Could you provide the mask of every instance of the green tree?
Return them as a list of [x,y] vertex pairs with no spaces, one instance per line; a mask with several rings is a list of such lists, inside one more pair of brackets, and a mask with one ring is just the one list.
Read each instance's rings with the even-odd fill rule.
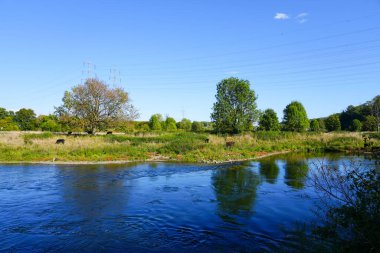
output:
[[259,122],[259,130],[272,131],[278,131],[280,130],[280,126],[278,118],[276,112],[272,109],[268,109],[264,111],[264,112],[261,116]]
[[341,130],[341,126],[339,116],[338,114],[332,114],[334,115],[330,115],[325,121],[325,123],[327,131],[331,132],[332,131],[339,131]]
[[9,115],[6,109],[5,108],[1,108],[0,106],[0,119],[3,119],[9,116]]
[[12,117],[8,116],[0,119],[0,131],[18,131],[19,129],[18,125],[14,122]]
[[34,130],[36,125],[36,115],[32,109],[27,109],[23,108],[16,112],[14,119],[14,120],[18,125],[18,127],[22,130]]
[[371,115],[369,116],[365,116],[363,123],[362,129],[365,131],[376,131],[377,129],[377,122],[375,117]]
[[306,131],[309,127],[309,122],[306,111],[304,107],[301,103],[297,101],[293,101],[289,105],[288,104],[284,110],[284,119],[283,124],[286,131],[298,132],[302,132]]
[[86,80],[84,84],[75,86],[70,91],[66,91],[63,98],[63,105],[55,110],[73,117],[79,118],[84,124],[86,129],[94,133],[96,130],[105,129],[111,125],[116,121],[125,120],[132,120],[137,118],[138,114],[135,108],[130,103],[128,93],[121,88],[110,88],[107,84],[97,79],[91,78]]
[[314,132],[319,132],[320,130],[319,121],[317,119],[313,119],[312,121],[311,119],[310,126],[310,130]]
[[249,81],[231,77],[223,80],[217,84],[217,88],[216,101],[213,106],[213,111],[211,116],[216,132],[223,133],[239,133],[246,130],[251,130],[253,127],[253,123],[257,120],[258,114],[256,103],[257,98],[254,91],[250,89],[250,85]]
[[177,124],[177,128],[180,129],[187,131],[191,131],[192,123],[189,119],[183,118],[185,119],[183,119],[179,122]]
[[325,120],[323,118],[319,118],[321,119],[318,119],[319,127],[320,131],[325,132],[326,131]]
[[351,124],[350,129],[352,131],[356,132],[360,132],[362,128],[362,124],[360,120],[356,119],[354,119]]
[[162,124],[161,126],[162,116],[159,114],[155,114],[153,115],[152,115],[149,121],[149,126],[151,130],[158,131],[162,130]]
[[175,119],[171,117],[167,117],[165,121],[166,130],[169,131],[176,131],[177,129],[176,123]]
[[192,128],[190,129],[194,132],[200,132],[204,131],[204,124],[203,126],[202,122],[195,121],[192,124]]
[[47,115],[49,116],[44,115],[40,115],[37,119],[37,125],[42,131],[46,131],[57,132],[61,131],[61,127],[59,123],[58,124],[58,120],[57,116],[53,115]]
[[375,117],[375,119],[376,117],[377,131],[380,131],[380,95],[372,99],[372,101],[370,101],[371,109],[371,115]]

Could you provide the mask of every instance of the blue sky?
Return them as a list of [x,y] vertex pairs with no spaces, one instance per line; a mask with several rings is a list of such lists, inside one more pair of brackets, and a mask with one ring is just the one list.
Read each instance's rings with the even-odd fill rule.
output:
[[[209,120],[212,106],[215,101],[216,85],[221,79],[233,76],[249,80],[258,97],[257,104],[260,109],[273,108],[281,118],[284,107],[294,99],[303,103],[310,118],[326,116],[343,110],[350,104],[360,104],[380,94],[380,0],[334,0],[269,0],[261,1],[245,0],[227,1],[197,0],[179,1],[175,0],[95,1],[67,0],[63,1],[0,0],[0,107],[15,110],[25,107],[34,109],[38,114],[54,113],[54,106],[60,105],[64,91],[81,82],[89,73],[109,83],[124,87],[141,114],[140,120],[145,120],[155,113],[172,116],[178,121],[184,116],[193,120]],[[83,62],[94,64],[88,68]]]

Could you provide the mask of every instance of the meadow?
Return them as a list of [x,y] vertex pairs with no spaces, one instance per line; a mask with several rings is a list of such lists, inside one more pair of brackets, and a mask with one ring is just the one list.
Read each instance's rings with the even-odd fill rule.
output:
[[[309,152],[324,152],[328,151],[351,152],[364,151],[364,141],[362,133],[343,132],[325,133],[262,132],[254,132],[231,136],[225,136],[203,133],[181,132],[155,132],[131,134],[116,134],[108,135],[104,134],[72,136],[47,132],[0,132],[0,162],[93,162],[132,161],[172,161],[206,163],[212,163],[254,159],[260,157],[281,152],[294,152],[298,151]],[[370,140],[373,147],[380,147],[379,137],[375,133]],[[65,139],[65,144],[56,144],[56,139]],[[233,146],[227,147],[226,142],[234,142]]]

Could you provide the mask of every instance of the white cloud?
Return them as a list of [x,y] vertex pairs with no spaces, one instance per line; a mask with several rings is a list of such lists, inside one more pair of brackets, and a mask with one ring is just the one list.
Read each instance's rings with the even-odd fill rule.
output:
[[301,23],[301,24],[306,22],[308,19],[306,18],[309,14],[305,12],[303,13],[298,14],[295,18],[297,22]]
[[289,15],[288,15],[285,13],[276,13],[274,17],[274,19],[283,20],[289,19],[290,18]]

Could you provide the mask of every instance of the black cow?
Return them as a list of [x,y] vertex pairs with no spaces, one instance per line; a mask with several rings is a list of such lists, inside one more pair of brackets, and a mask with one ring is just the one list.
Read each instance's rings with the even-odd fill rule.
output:
[[205,143],[209,143],[209,139],[208,138],[204,140]]
[[108,131],[107,134],[108,135],[112,135],[114,133],[112,131]]
[[65,139],[57,139],[56,142],[56,144],[64,144],[65,143]]

